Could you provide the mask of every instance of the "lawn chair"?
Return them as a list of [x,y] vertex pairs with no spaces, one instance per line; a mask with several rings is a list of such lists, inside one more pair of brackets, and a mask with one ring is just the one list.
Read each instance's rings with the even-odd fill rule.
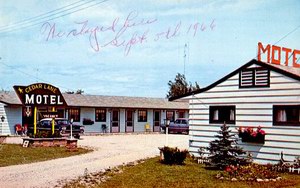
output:
[[28,124],[24,124],[23,129],[22,128],[23,132],[22,130],[23,135],[27,135],[28,129]]
[[21,135],[22,133],[22,128],[21,124],[16,124],[15,127],[15,134],[17,135]]
[[151,124],[147,123],[145,125],[145,132],[150,132],[150,125]]

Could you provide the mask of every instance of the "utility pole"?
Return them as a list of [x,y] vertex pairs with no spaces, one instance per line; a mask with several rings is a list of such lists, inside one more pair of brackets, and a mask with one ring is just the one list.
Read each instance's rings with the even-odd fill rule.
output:
[[184,59],[184,77],[185,75],[185,69],[186,59],[186,55],[187,57],[186,52],[187,44],[185,44],[184,49],[184,57],[183,55]]

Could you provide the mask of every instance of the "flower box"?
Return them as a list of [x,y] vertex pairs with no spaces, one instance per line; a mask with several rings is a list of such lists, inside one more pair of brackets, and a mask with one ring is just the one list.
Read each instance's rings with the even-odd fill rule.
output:
[[94,123],[95,122],[90,119],[84,118],[83,121],[83,125],[93,125]]
[[264,144],[265,142],[265,131],[262,130],[261,127],[258,127],[256,131],[252,130],[254,129],[250,127],[246,128],[239,128],[239,132],[238,134],[242,141],[243,142],[257,143],[261,143]]

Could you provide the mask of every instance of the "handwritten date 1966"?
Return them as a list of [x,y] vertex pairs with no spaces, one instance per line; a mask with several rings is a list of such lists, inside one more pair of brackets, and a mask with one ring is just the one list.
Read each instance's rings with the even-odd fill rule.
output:
[[[48,41],[58,39],[83,36],[88,36],[90,46],[95,52],[99,52],[103,48],[111,46],[112,47],[120,47],[124,48],[124,55],[127,56],[130,52],[133,46],[139,44],[143,44],[147,42],[152,41],[156,42],[161,40],[174,38],[179,36],[184,31],[182,22],[178,21],[175,25],[166,27],[165,29],[160,29],[161,31],[157,32],[157,27],[155,30],[155,24],[157,24],[158,20],[157,18],[153,18],[147,19],[139,17],[139,13],[136,11],[131,11],[123,21],[118,17],[114,19],[108,26],[91,26],[88,19],[84,21],[78,22],[74,22],[75,28],[68,30],[59,30],[56,23],[45,22],[41,27],[41,34],[45,36],[45,41]],[[188,28],[185,33],[187,35],[191,34],[194,38],[197,34],[198,30],[204,31],[208,26],[202,23],[201,27],[199,22],[190,24]],[[215,20],[213,20],[209,26],[210,30],[213,30],[215,27]]]

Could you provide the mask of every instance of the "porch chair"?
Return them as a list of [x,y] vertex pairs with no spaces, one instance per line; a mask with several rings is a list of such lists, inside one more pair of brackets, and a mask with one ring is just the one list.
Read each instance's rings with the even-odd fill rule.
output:
[[20,124],[16,124],[15,127],[15,134],[17,135],[21,135],[22,133],[22,126]]

